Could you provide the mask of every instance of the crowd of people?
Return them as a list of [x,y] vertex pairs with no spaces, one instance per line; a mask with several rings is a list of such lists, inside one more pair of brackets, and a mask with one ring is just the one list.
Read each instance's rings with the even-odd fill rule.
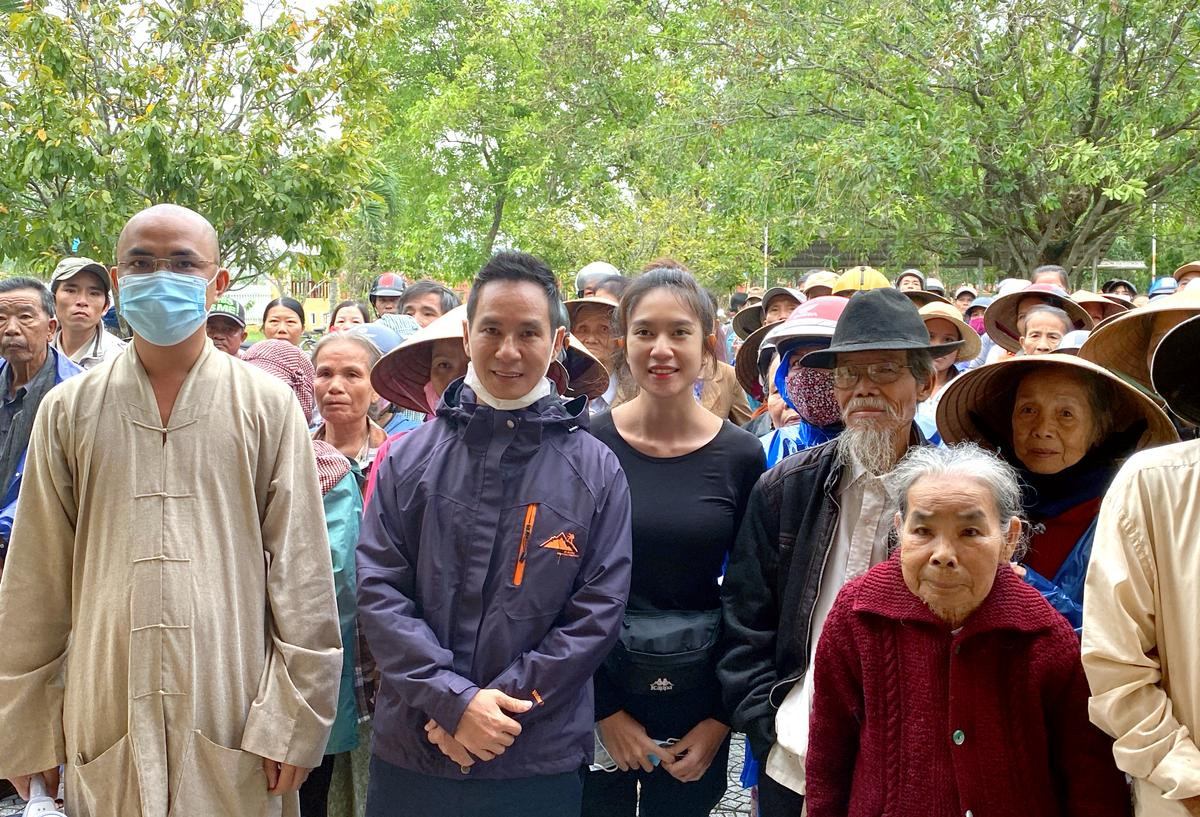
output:
[[[500,251],[479,269],[465,302],[443,284],[387,273],[375,278],[366,302],[342,301],[311,351],[302,304],[281,296],[262,310],[262,340],[249,344],[245,309],[230,298],[216,230],[198,212],[162,204],[133,215],[119,235],[114,265],[64,258],[48,282],[21,276],[0,280],[0,735],[0,773],[26,798],[35,782],[63,792],[70,817],[200,815],[361,815],[702,817],[724,797],[732,740],[746,741],[743,777],[761,817],[1068,815],[1095,817],[1200,815],[1199,550],[1189,543],[1200,524],[1199,261],[1140,295],[1128,280],[1072,293],[1067,270],[1047,265],[986,292],[905,269],[893,282],[871,267],[812,271],[792,285],[734,293],[727,314],[682,263],[655,258],[634,276],[597,261],[579,271],[568,299],[548,265],[529,253]],[[102,322],[114,302],[132,337],[119,339]]]

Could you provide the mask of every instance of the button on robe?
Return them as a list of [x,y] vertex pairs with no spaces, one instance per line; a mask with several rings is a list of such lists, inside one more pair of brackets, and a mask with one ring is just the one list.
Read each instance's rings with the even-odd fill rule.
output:
[[307,768],[319,765],[334,712],[342,659],[328,547],[312,448],[299,407],[288,387],[207,345],[181,388],[167,426],[161,422],[152,387],[132,345],[119,357],[49,393],[35,424],[14,534],[0,594],[0,732],[7,736],[0,771],[3,778],[66,763],[67,808],[72,817],[244,814],[296,814],[297,796],[269,797],[260,755]]

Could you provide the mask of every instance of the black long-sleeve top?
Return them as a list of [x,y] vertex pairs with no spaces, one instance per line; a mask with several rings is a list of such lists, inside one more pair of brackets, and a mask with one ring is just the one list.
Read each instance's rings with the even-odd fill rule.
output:
[[[702,611],[720,608],[720,580],[753,487],[765,468],[765,452],[757,437],[726,421],[712,441],[687,454],[669,458],[650,457],[629,445],[619,434],[608,412],[591,419],[591,433],[615,452],[630,485],[634,558],[628,610]],[[597,721],[623,708],[635,715],[646,702],[635,701],[615,686],[602,667],[595,677]],[[707,715],[726,722],[715,677],[711,688],[703,696],[712,702]]]

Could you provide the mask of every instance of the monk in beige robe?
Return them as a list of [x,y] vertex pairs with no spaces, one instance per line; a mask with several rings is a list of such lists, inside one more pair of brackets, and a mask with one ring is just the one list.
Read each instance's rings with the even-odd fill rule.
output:
[[[181,343],[155,346],[142,336],[192,325],[194,308],[164,318],[137,314],[134,342],[118,357],[48,394],[35,423],[8,561],[0,587],[0,773],[27,789],[29,774],[65,764],[67,809],[71,817],[204,817],[298,813],[297,789],[310,768],[320,764],[334,712],[342,661],[328,547],[312,448],[298,404],[287,386],[215,349],[205,336],[203,318]],[[158,206],[135,216],[122,234],[113,275],[121,298],[127,267],[195,271],[206,281],[200,312],[227,286],[228,273],[217,269],[215,233],[200,216],[180,207]]]

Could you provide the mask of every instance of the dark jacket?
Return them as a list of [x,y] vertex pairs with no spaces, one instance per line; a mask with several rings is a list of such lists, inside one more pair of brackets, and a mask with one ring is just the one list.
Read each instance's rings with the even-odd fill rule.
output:
[[[836,439],[787,457],[762,476],[752,492],[722,587],[723,631],[718,676],[734,730],[746,732],[756,759],[763,763],[776,739],[775,714],[784,697],[807,670],[810,653],[811,620],[821,584],[824,566],[837,529],[840,512],[836,491],[843,472],[837,454]],[[915,423],[912,430],[914,444],[928,444]]]
[[846,585],[827,618],[818,648],[806,778],[808,813],[814,817],[861,817],[883,814],[905,817],[972,814],[1042,817],[1125,817],[1131,813],[1129,788],[1113,757],[1113,741],[1088,721],[1088,687],[1072,628],[1005,564],[999,567],[990,594],[955,632],[906,587],[897,556]]
[[388,762],[418,773],[463,779],[463,772],[426,739],[424,725],[431,717],[453,734],[469,701],[481,687],[498,688],[512,697],[538,702],[528,713],[516,716],[524,731],[503,755],[470,768],[471,777],[506,779],[573,771],[591,760],[593,717],[591,676],[615,641],[628,593],[631,561],[630,502],[627,484],[614,453],[586,432],[586,401],[545,398],[523,411],[500,411],[479,404],[461,381],[448,388],[435,418],[397,440],[377,467],[379,480],[365,515],[357,554],[359,614],[381,674],[372,751]]
[[[15,472],[7,485],[3,487],[3,494],[0,498],[0,559],[5,557],[10,537],[25,466],[25,460],[28,448],[28,437],[22,443],[25,449],[22,453]],[[65,355],[52,346],[48,346],[48,353],[55,361],[54,381],[55,385],[70,377],[80,374],[83,370]],[[6,360],[0,359],[0,378],[8,379],[9,374],[9,365]],[[22,409],[36,413],[39,406],[36,402]]]

